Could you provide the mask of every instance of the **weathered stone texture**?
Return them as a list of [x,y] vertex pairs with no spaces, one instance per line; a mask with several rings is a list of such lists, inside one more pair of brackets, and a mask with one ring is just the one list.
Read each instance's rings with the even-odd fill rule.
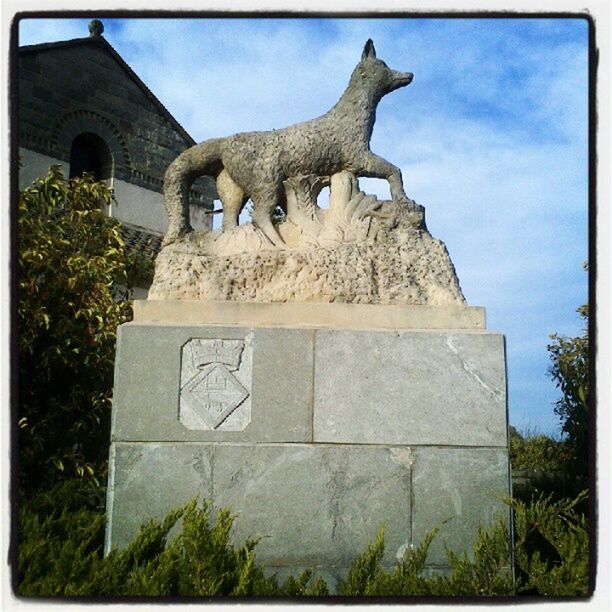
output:
[[[311,567],[333,587],[345,576],[349,565],[384,525],[386,541],[385,565],[389,566],[431,529],[448,519],[431,547],[427,562],[432,571],[446,567],[445,544],[458,553],[471,551],[479,527],[502,518],[509,523],[509,511],[500,498],[509,494],[509,473],[503,336],[481,330],[422,330],[388,331],[254,327],[137,322],[122,325],[118,339],[108,499],[107,548],[126,545],[146,519],[157,518],[199,494],[217,509],[229,507],[236,516],[232,539],[239,546],[248,538],[262,536],[255,554],[267,571],[287,575]],[[186,381],[208,376],[211,364],[223,364],[235,377],[244,366],[247,347],[252,350],[252,363],[239,375],[251,402],[249,420],[242,428],[217,425],[194,429],[180,417],[180,398]]]
[[[291,330],[217,326],[143,325],[130,323],[119,327],[113,403],[112,436],[113,441],[238,441],[303,442],[312,441],[313,345],[314,330],[302,329]],[[252,353],[252,361],[240,381],[249,390],[249,396],[230,417],[215,428],[206,427],[194,428],[183,422],[180,411],[181,388],[186,381],[181,381],[181,367],[182,348],[194,339],[245,341]]]
[[428,332],[359,332],[343,330],[318,330],[315,338],[314,425],[313,438],[315,442],[337,443],[451,444],[469,446],[507,446],[506,387],[504,343],[502,336],[494,333]]
[[113,443],[111,448],[111,468],[108,496],[108,521],[106,548],[124,547],[136,534],[141,523],[156,518],[200,495],[211,504],[213,511],[229,507],[236,517],[231,536],[236,546],[255,536],[261,539],[256,549],[257,561],[269,570],[295,573],[310,567],[333,581],[345,576],[349,566],[384,526],[386,546],[382,564],[390,568],[409,549],[418,545],[431,528],[442,526],[430,548],[426,564],[432,569],[447,567],[445,545],[457,553],[471,553],[479,526],[492,524],[501,518],[509,524],[510,514],[502,499],[509,491],[507,448],[416,447],[385,445],[240,444],[232,443]]
[[[106,141],[114,154],[114,177],[161,193],[163,174],[174,158],[193,142],[186,132],[173,124],[167,111],[153,101],[137,83],[107,42],[101,36],[21,48],[19,54],[19,80],[20,146],[65,161],[70,159],[70,144],[75,136],[84,131],[96,133]],[[189,201],[210,204],[215,192],[214,186],[209,179],[203,178],[195,183]]]
[[399,453],[393,448],[296,445],[258,446],[216,445],[214,453],[213,498],[217,507],[241,508],[234,533],[235,540],[240,542],[249,537],[263,536],[257,551],[258,560],[267,566],[299,565],[346,566],[360,554],[382,526],[386,525],[386,563],[393,563],[396,551],[410,540],[410,480],[410,453]]
[[[243,132],[226,138],[215,138],[193,146],[184,152],[169,166],[164,178],[164,195],[170,223],[165,239],[166,245],[192,232],[186,195],[195,177],[210,176],[215,178],[224,213],[223,229],[237,228],[239,214],[249,197],[252,202],[253,220],[269,241],[281,247],[283,242],[272,222],[271,215],[277,206],[286,206],[289,217],[299,203],[294,190],[310,192],[316,198],[315,191],[321,189],[323,182],[346,170],[356,178],[360,176],[377,177],[388,181],[393,202],[411,204],[405,193],[400,169],[372,152],[370,144],[377,106],[384,95],[410,84],[413,74],[393,70],[377,57],[371,38],[364,47],[361,60],[352,73],[348,86],[336,104],[321,117],[272,131]],[[301,215],[304,222],[308,220],[307,215]]]
[[142,521],[161,517],[169,510],[189,501],[197,492],[213,503],[213,509],[229,508],[238,514],[232,536],[237,545],[252,537],[262,537],[257,549],[257,560],[268,567],[313,566],[326,568],[347,567],[365,548],[382,526],[386,527],[386,544],[385,565],[392,565],[411,542],[411,470],[412,454],[409,449],[381,447],[291,445],[233,444],[114,443],[112,449],[111,460],[114,467],[109,488],[109,521],[107,547],[124,546],[135,536]]
[[151,519],[161,519],[170,511],[198,495],[207,500],[212,498],[212,464],[213,446],[181,444],[149,443],[145,444],[112,444],[110,449],[109,468],[109,480],[107,494],[107,508],[106,551],[119,545],[124,546],[134,538],[142,524]]
[[444,244],[425,231],[398,233],[386,242],[341,244],[333,247],[298,250],[283,249],[267,250],[230,256],[199,255],[185,245],[175,244],[166,247],[158,256],[154,281],[149,293],[149,299],[189,299],[213,301],[288,302],[339,302],[373,304],[421,304],[438,305],[461,304],[465,302],[451,261]]
[[440,531],[430,546],[427,559],[428,563],[434,566],[447,566],[446,547],[454,551],[466,551],[471,558],[473,551],[473,542],[480,526],[492,526],[502,517],[510,526],[510,508],[501,501],[510,494],[510,468],[506,445],[494,448],[414,447],[414,465],[412,482],[414,499],[413,522],[413,542],[420,542],[429,530],[441,525]]

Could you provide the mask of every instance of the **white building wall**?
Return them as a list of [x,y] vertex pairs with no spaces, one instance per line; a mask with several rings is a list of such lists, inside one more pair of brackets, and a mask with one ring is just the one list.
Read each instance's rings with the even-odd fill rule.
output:
[[[113,208],[111,215],[118,220],[130,225],[143,228],[160,235],[164,235],[168,228],[168,220],[164,204],[163,194],[140,187],[122,180],[114,179],[113,186],[117,203]],[[190,214],[192,227],[197,230],[204,230],[210,227],[211,215],[207,215],[203,207],[191,206]]]
[[69,163],[20,147],[19,150],[19,157],[21,165],[19,173],[19,190],[31,185],[34,180],[46,175],[51,165],[59,165],[61,166],[65,176],[67,176],[69,171]]
[[[164,205],[163,194],[117,179],[109,179],[108,184],[113,188],[117,202],[112,205],[111,210],[105,211],[112,217],[128,225],[142,229],[161,236],[167,231],[168,221]],[[69,172],[69,163],[23,148],[19,148],[19,152],[22,165],[19,175],[19,189],[27,187],[36,179],[46,174],[50,166],[56,164],[61,166],[66,177]],[[211,227],[212,221],[212,215],[208,215],[203,207],[197,206],[191,206],[191,224],[197,230],[204,230]]]

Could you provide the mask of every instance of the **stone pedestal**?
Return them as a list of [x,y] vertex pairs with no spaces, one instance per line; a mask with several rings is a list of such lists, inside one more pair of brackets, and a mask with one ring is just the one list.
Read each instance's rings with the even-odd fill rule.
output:
[[199,493],[217,508],[228,507],[237,515],[234,536],[238,544],[248,537],[265,536],[256,549],[258,561],[283,576],[311,566],[327,579],[331,587],[382,526],[386,526],[386,564],[392,565],[410,546],[418,544],[428,530],[450,517],[431,547],[428,562],[432,568],[445,566],[445,544],[456,551],[470,550],[478,527],[510,514],[498,498],[509,493],[504,336],[485,330],[483,309],[462,307],[409,307],[320,304],[228,304],[148,301],[135,304],[135,321],[120,327],[117,352],[108,499],[107,548],[127,545],[144,520],[160,516]]

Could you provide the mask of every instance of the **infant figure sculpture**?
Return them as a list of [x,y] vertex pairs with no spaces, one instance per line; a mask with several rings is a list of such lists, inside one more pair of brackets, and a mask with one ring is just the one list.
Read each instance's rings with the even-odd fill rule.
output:
[[[406,197],[399,168],[371,152],[370,143],[377,106],[383,96],[412,82],[413,74],[393,70],[377,57],[372,40],[367,41],[345,91],[333,108],[319,118],[268,132],[251,132],[207,140],[184,151],[170,164],[164,179],[164,194],[169,223],[148,299],[182,299],[281,302],[351,302],[355,303],[438,304],[465,303],[446,247],[427,232],[423,207]],[[190,224],[189,193],[194,180],[202,176],[214,177],[223,212],[222,231],[195,232]],[[381,200],[360,191],[358,177],[382,178],[389,182],[391,200]],[[249,199],[252,203],[252,224],[238,225],[238,216]],[[329,185],[329,208],[318,207],[317,198],[321,190]],[[273,223],[272,214],[279,206],[285,213],[283,223]]]

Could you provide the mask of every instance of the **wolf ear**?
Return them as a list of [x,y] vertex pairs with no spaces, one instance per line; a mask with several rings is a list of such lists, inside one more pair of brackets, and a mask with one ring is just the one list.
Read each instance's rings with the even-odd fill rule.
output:
[[376,58],[376,54],[373,42],[371,39],[368,39],[364,47],[362,54],[362,61],[369,57],[374,58]]

